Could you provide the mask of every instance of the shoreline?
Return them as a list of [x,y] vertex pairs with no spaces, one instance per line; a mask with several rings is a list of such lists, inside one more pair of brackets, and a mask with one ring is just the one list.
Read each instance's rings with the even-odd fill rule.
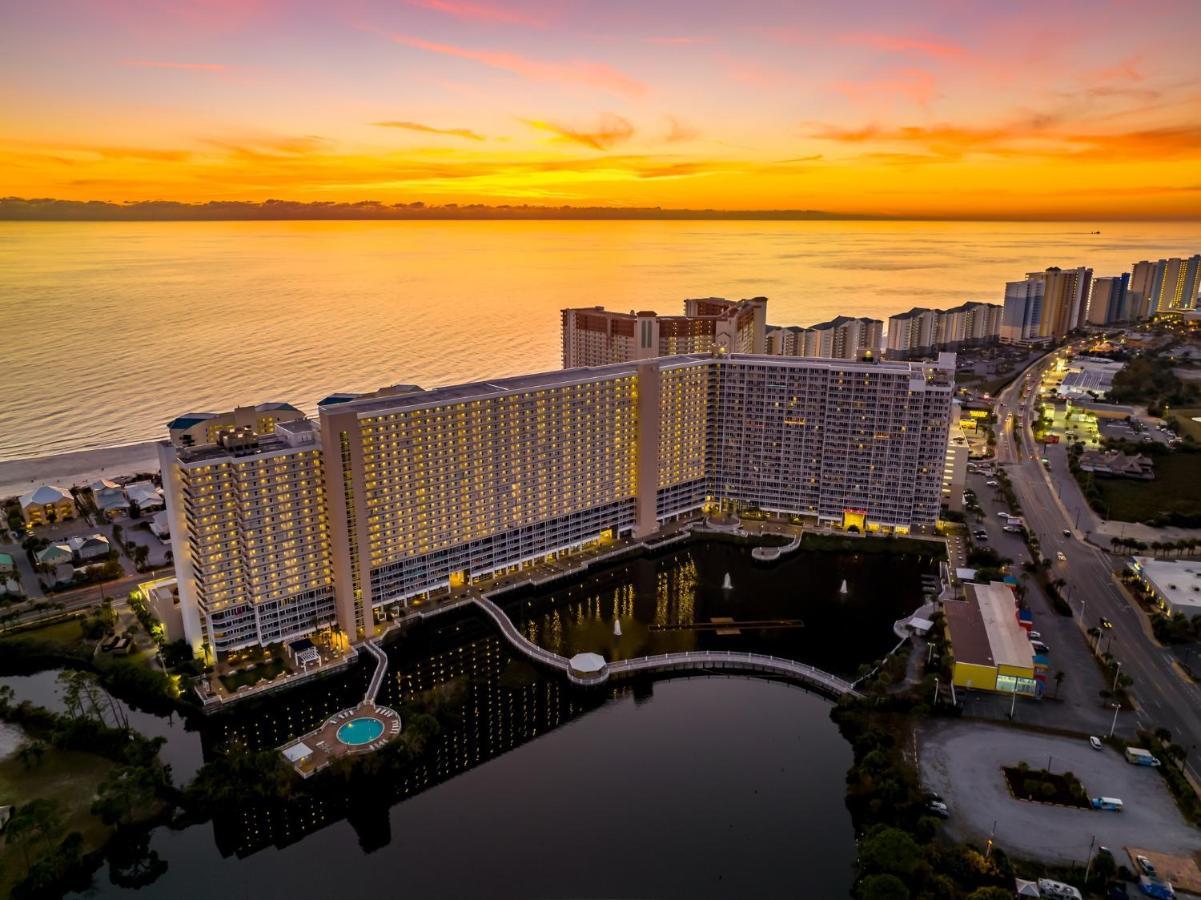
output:
[[41,484],[47,483],[65,487],[89,484],[102,477],[109,478],[141,472],[159,472],[159,466],[155,441],[147,441],[115,447],[96,448],[17,460],[0,461],[0,497],[20,495]]

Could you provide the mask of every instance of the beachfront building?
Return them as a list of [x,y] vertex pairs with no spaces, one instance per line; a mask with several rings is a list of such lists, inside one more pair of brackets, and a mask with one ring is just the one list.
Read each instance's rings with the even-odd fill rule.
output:
[[268,402],[251,407],[238,407],[226,413],[194,412],[179,416],[168,424],[169,440],[178,447],[214,444],[222,432],[234,429],[248,429],[258,435],[268,435],[273,433],[278,423],[305,419],[304,414],[290,403]]
[[1160,607],[1171,615],[1182,614],[1191,620],[1201,613],[1201,562],[1186,560],[1162,560],[1140,556],[1133,558],[1129,568],[1152,594]]
[[931,355],[937,352],[990,344],[996,341],[1000,335],[1003,309],[1000,305],[976,301],[970,301],[956,307],[944,310],[917,307],[889,318],[885,353],[889,358],[908,359]]
[[74,518],[77,513],[76,503],[68,490],[47,483],[18,498],[25,524],[29,527],[41,526]]
[[129,511],[129,501],[123,488],[115,482],[105,479],[101,479],[92,483],[90,488],[95,505],[100,514],[111,520],[127,515]]
[[1029,345],[1053,342],[1086,323],[1092,276],[1092,270],[1088,268],[1063,269],[1051,267],[1042,272],[1028,273],[1024,281],[1007,282],[1001,326],[1000,338],[1003,342]]
[[1015,693],[1033,696],[1039,694],[1044,667],[1036,660],[1028,629],[1019,618],[1015,595],[1009,585],[999,582],[985,584],[965,584],[965,600],[951,600],[944,603],[947,631],[953,657],[952,680],[956,687],[1011,694]]
[[[298,636],[333,618],[353,641],[374,634],[375,610],[617,536],[648,537],[673,516],[713,507],[758,509],[807,516],[852,530],[903,532],[937,522],[953,387],[954,356],[946,354],[936,363],[867,363],[741,355],[691,354],[422,390],[407,386],[360,396],[335,395],[320,406],[320,428],[305,422],[314,440],[288,444],[283,425],[272,438],[222,436],[216,444],[183,449],[165,441],[161,452],[185,630],[193,645],[222,650]],[[268,624],[296,607],[286,626]],[[284,496],[287,510],[262,508]]]
[[780,327],[768,326],[766,341],[766,353],[773,355],[848,360],[859,360],[879,354],[883,336],[883,324],[881,320],[864,317],[839,316],[832,320],[807,327],[795,326]]
[[1124,273],[1118,276],[1097,277],[1093,280],[1087,315],[1088,324],[1102,326],[1127,320],[1133,317],[1129,302],[1129,291],[1130,273]]
[[758,297],[737,301],[715,298],[687,299],[684,316],[662,316],[652,311],[622,313],[594,307],[561,310],[563,368],[598,366],[687,353],[707,353],[716,350],[735,353],[763,353],[767,298]]
[[259,435],[250,427],[221,431],[213,444],[178,446],[171,440],[158,445],[184,630],[195,651],[211,654],[277,642],[324,627],[334,620],[333,573],[322,456],[316,424],[306,419],[276,422],[271,433]]
[[1133,264],[1130,281],[1130,290],[1136,293],[1139,300],[1139,319],[1167,313],[1177,313],[1196,309],[1201,285],[1201,254],[1185,258],[1172,258],[1155,261],[1144,260]]

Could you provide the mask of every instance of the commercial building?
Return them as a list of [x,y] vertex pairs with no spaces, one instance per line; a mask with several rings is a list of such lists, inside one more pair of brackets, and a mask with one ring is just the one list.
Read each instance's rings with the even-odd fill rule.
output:
[[20,497],[19,502],[25,524],[30,527],[34,527],[67,520],[75,517],[77,510],[74,499],[67,490],[53,485],[41,485],[34,490]]
[[652,311],[622,313],[606,310],[602,307],[563,309],[561,315],[563,368],[605,365],[687,353],[706,353],[714,351],[757,354],[765,352],[766,298],[758,297],[739,301],[711,298],[685,300],[684,316],[662,316]]
[[1142,556],[1133,558],[1129,568],[1152,593],[1162,608],[1173,615],[1182,614],[1191,620],[1195,616],[1201,614],[1201,564],[1196,561],[1162,560]]
[[850,360],[858,360],[877,355],[882,347],[883,324],[881,320],[864,317],[839,316],[832,320],[807,327],[795,326],[768,326],[766,352],[771,355]]
[[1137,293],[1141,299],[1140,308],[1142,318],[1170,312],[1182,312],[1196,309],[1198,304],[1198,294],[1201,289],[1201,254],[1185,258],[1171,258],[1154,261],[1143,260],[1134,264],[1131,275],[1130,290]]
[[1014,593],[1006,583],[993,582],[988,584],[968,584],[964,586],[966,599],[949,601],[944,604],[948,634],[953,656],[953,684],[962,688],[1033,696],[1041,693],[1039,668],[1027,628],[1020,622]]
[[1067,270],[1052,267],[1042,272],[1028,273],[1024,281],[1007,282],[1000,336],[1003,342],[1029,344],[1047,343],[1059,339],[1086,322],[1092,270],[1082,267]]
[[1125,366],[1124,362],[1100,358],[1082,357],[1075,357],[1066,364],[1066,372],[1055,392],[1060,398],[1069,399],[1087,398],[1098,399],[1104,398],[1112,386],[1114,378]]
[[1093,280],[1088,308],[1087,319],[1088,324],[1102,326],[1131,319],[1133,312],[1128,303],[1130,273],[1124,273],[1118,276],[1097,277]]
[[1003,308],[999,305],[975,301],[969,301],[959,306],[944,310],[917,307],[889,318],[886,348],[888,358],[907,359],[928,355],[943,350],[955,350],[973,346],[985,345],[996,341],[1000,335]]
[[693,354],[509,378],[423,391],[407,385],[362,396],[334,395],[320,407],[320,428],[308,421],[278,424],[268,437],[241,428],[219,432],[213,445],[183,447],[164,441],[160,450],[184,625],[192,646],[218,652],[294,638],[335,621],[353,641],[374,633],[376,609],[619,535],[649,536],[673,516],[705,508],[753,508],[812,517],[848,528],[903,532],[937,522],[953,392],[954,355],[944,353],[936,363],[847,362],[746,355]]

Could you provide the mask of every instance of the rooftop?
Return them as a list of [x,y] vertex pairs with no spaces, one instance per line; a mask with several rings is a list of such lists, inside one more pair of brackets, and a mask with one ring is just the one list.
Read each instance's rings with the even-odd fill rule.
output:
[[963,663],[1027,668],[1031,666],[1034,654],[1027,632],[1018,622],[1014,594],[1010,587],[1000,582],[965,585],[966,600],[948,602],[945,606],[951,632],[953,651],[956,658]]
[[20,497],[20,502],[22,507],[33,505],[46,505],[60,502],[65,499],[71,499],[70,493],[65,489],[52,485],[40,485],[33,491]]
[[1190,616],[1201,611],[1201,561],[1159,560],[1146,557],[1135,557],[1135,563],[1138,570],[1168,604],[1174,612],[1181,611]]

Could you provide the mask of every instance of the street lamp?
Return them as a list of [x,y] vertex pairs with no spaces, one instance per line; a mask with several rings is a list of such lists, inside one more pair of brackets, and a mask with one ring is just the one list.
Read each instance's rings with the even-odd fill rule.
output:
[[1112,739],[1116,727],[1116,723],[1118,712],[1121,707],[1118,703],[1112,704],[1114,710],[1114,714],[1109,732],[1108,737]]
[[1116,662],[1115,673],[1113,685],[1110,692],[1116,692],[1119,676],[1120,678],[1120,671],[1122,664],[1120,660]]

